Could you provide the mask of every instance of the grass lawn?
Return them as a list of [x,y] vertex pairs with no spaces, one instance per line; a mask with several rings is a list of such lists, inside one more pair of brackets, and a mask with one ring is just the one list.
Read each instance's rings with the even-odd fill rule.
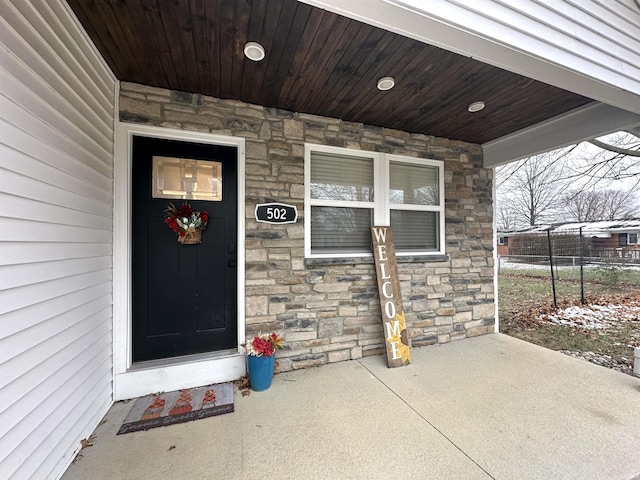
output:
[[[499,300],[500,332],[555,350],[564,350],[574,352],[593,352],[598,359],[605,358],[606,366],[615,367],[628,373],[633,369],[634,346],[640,346],[640,313],[634,313],[635,318],[618,319],[612,316],[610,327],[601,329],[587,329],[574,326],[558,325],[542,318],[542,315],[556,312],[554,307],[551,283],[548,271],[538,270],[518,270],[502,269],[499,275]],[[608,305],[628,305],[640,307],[640,270],[629,270],[614,272],[599,269],[590,271],[585,276],[585,293],[587,304]],[[580,283],[567,272],[560,271],[560,280],[556,285],[556,289],[559,308],[565,308],[574,305],[580,305]]]

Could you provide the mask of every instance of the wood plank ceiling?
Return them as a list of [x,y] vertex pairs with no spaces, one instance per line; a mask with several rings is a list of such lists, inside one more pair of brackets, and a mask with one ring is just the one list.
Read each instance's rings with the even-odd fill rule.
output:
[[[246,102],[298,112],[310,113],[378,126],[479,143],[487,142],[591,102],[588,98],[353,20],[292,0],[67,0],[119,80]],[[267,57],[258,63],[244,58],[243,47],[247,41],[257,41],[265,47]],[[385,76],[395,77],[396,87],[384,93],[376,88],[377,80]],[[466,106],[480,100],[486,102],[486,109],[470,114]]]

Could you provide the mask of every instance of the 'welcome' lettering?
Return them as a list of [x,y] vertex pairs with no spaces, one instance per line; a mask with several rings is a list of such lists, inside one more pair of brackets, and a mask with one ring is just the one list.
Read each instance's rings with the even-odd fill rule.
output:
[[[385,243],[386,241],[386,235],[387,229],[384,227],[372,227],[372,230],[374,234],[375,238],[378,243]],[[380,245],[377,247],[381,247],[384,248],[384,245]]]
[[395,322],[388,322],[384,325],[387,327],[387,339],[389,339],[395,336],[399,337],[401,335],[399,322],[397,321],[393,321]]
[[390,227],[372,227],[372,239],[382,317],[384,331],[386,335],[385,339],[388,367],[395,367],[410,364],[410,352],[407,337],[405,315],[403,310],[395,254],[395,247],[393,241],[393,235]]

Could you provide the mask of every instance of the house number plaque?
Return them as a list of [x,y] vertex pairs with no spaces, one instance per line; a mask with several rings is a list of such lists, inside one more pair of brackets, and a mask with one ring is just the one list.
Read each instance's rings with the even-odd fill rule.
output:
[[296,223],[298,218],[297,206],[279,203],[265,203],[263,204],[257,204],[255,210],[255,218],[257,222],[275,224]]

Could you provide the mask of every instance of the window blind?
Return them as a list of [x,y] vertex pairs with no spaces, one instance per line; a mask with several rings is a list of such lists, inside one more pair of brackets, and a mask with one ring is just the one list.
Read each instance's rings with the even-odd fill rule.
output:
[[328,251],[345,253],[371,251],[370,225],[372,224],[372,209],[329,207],[312,206],[311,211],[311,248],[317,252]]
[[311,198],[317,199],[372,202],[373,198],[373,159],[367,158],[331,154],[322,152],[311,152]]
[[439,228],[439,212],[433,212],[414,211],[398,210],[391,210],[390,221],[397,251],[421,251],[438,250]]
[[427,160],[316,145],[305,145],[305,182],[307,186],[305,212],[305,255],[327,257],[334,254],[345,256],[353,254],[358,256],[371,255],[370,226],[377,222],[393,226],[397,251],[411,254],[444,253],[444,235],[440,224],[444,216],[443,189],[443,161]]
[[389,167],[390,173],[390,188],[389,199],[391,204],[439,205],[439,183],[438,168],[433,166],[407,163],[393,162],[392,160]]

